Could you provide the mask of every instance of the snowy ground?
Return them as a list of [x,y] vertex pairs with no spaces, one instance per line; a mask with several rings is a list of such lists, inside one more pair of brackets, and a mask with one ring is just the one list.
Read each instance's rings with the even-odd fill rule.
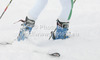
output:
[[[28,40],[23,41],[19,42],[15,41],[12,45],[0,45],[0,60],[100,60],[100,24],[100,20],[99,22],[100,16],[99,18],[100,12],[100,1],[98,0],[92,0],[94,1],[88,0],[77,0],[75,4],[73,10],[73,14],[70,23],[70,30],[73,34],[74,32],[74,37],[68,38],[70,39],[63,40],[59,40],[55,41],[49,40],[48,39],[50,35],[50,31],[54,30],[54,29],[56,25],[56,20],[59,15],[61,10],[61,6],[60,5],[59,0],[49,0],[49,2],[48,4],[39,17],[36,23],[36,27],[33,29],[32,33],[29,38]],[[35,2],[35,0],[29,0],[31,1],[23,0],[13,0],[12,4],[11,4],[6,12],[0,21],[0,42],[11,42],[15,40],[19,32],[21,22],[19,23],[14,24],[14,22],[18,21],[20,19],[24,19],[28,12],[31,8],[32,6]],[[9,2],[11,0],[0,0],[0,16],[3,11],[5,7]],[[46,53],[56,52],[54,51],[61,53],[61,57],[59,58],[52,57],[47,55]],[[45,22],[47,23],[44,23]],[[39,52],[36,52],[37,51]]]

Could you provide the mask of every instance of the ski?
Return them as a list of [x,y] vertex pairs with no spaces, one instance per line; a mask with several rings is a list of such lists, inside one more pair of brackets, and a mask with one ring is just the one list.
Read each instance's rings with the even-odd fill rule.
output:
[[51,56],[56,57],[60,57],[60,53],[57,52],[49,54]]
[[49,56],[56,57],[60,57],[62,55],[60,53],[56,52],[50,53],[42,51],[39,51],[35,50],[34,53],[45,54]]
[[6,42],[1,42],[0,45],[12,45],[12,43]]
[[16,39],[12,40],[14,41],[6,42],[0,42],[0,45],[12,45],[15,40],[16,42]]

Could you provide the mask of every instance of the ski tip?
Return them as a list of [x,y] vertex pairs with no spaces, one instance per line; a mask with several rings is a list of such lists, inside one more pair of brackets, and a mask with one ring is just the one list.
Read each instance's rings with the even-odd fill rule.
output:
[[60,57],[60,53],[56,53],[58,52],[49,54],[50,56],[59,57]]

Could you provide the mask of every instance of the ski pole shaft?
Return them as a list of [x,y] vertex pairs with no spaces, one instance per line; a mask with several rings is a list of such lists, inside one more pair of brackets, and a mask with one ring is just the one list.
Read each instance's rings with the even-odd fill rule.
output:
[[0,20],[8,8],[12,1],[13,0],[10,0],[9,4],[7,5],[0,17]]
[[75,0],[72,2],[75,3],[77,1]]
[[[49,41],[51,39],[52,35],[49,37]],[[57,31],[56,30],[56,27],[55,30],[53,32]]]

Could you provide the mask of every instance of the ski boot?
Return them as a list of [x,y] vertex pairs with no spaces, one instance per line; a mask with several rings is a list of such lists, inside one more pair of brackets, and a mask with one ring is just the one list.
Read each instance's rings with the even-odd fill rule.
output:
[[[67,31],[68,31],[69,23],[70,22],[60,22],[57,18],[57,25],[56,30],[51,32],[52,39],[54,40],[61,39],[65,39],[70,37],[66,35]],[[56,32],[55,33],[55,31],[56,31]]]
[[21,21],[24,23],[20,25],[23,27],[21,28],[19,34],[17,38],[18,41],[27,39],[31,32],[31,31],[35,24],[35,21],[34,20],[30,20],[27,16],[25,20],[26,21]]

